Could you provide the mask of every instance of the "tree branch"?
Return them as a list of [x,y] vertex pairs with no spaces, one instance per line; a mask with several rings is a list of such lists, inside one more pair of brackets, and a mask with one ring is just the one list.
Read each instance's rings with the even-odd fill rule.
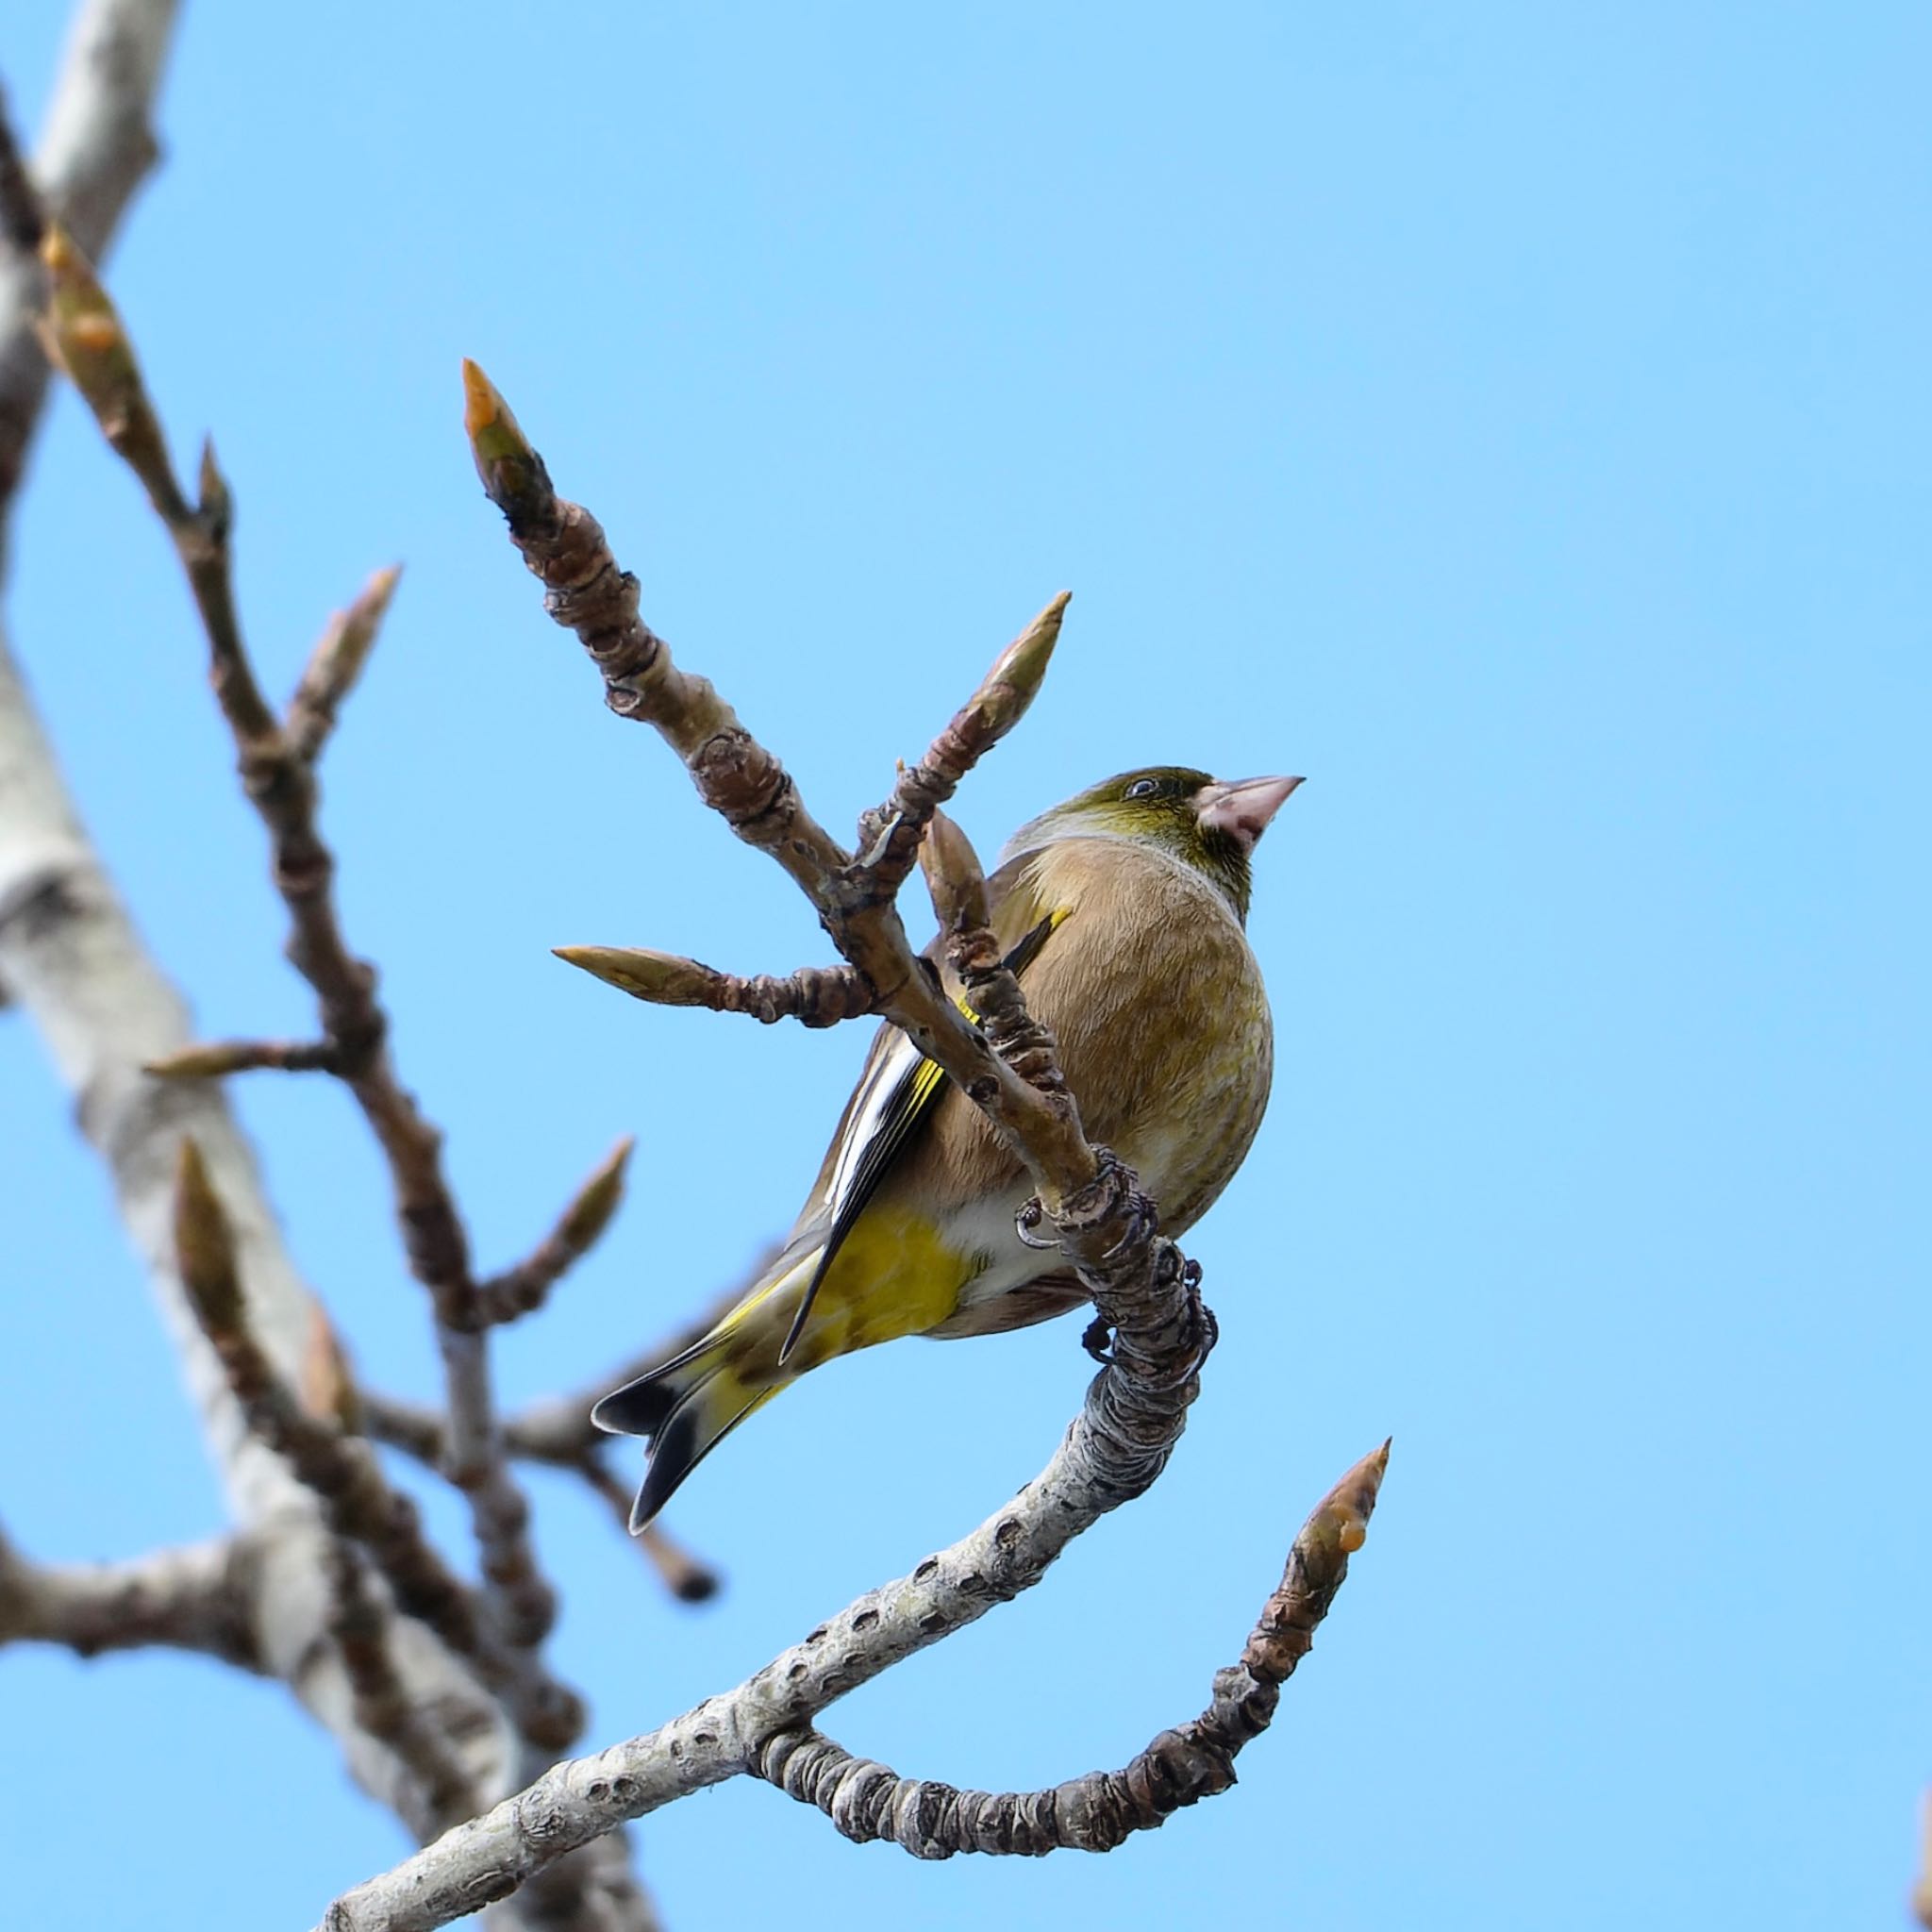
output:
[[794,1017],[808,1027],[821,1028],[877,1011],[875,991],[857,968],[850,965],[801,968],[787,975],[740,976],[724,974],[691,958],[645,949],[568,945],[554,949],[556,956],[638,999],[659,1005],[747,1014],[765,1024]]
[[400,575],[400,565],[376,571],[351,605],[333,615],[301,675],[284,719],[284,731],[294,755],[310,763],[317,759],[336,724],[339,709],[361,675]]
[[1346,1574],[1348,1556],[1362,1546],[1388,1456],[1387,1444],[1346,1474],[1312,1513],[1292,1544],[1280,1586],[1267,1602],[1238,1664],[1215,1674],[1211,1703],[1196,1719],[1160,1734],[1121,1771],[1091,1773],[1049,1789],[1022,1793],[960,1790],[946,1784],[900,1777],[880,1764],[857,1757],[809,1726],[773,1735],[754,1753],[747,1770],[824,1812],[841,1834],[858,1843],[888,1839],[917,1857],[937,1860],[962,1852],[1037,1857],[1058,1849],[1108,1852],[1137,1831],[1156,1828],[1175,1811],[1234,1785],[1233,1757],[1272,1721],[1282,1685],[1306,1655]]
[[[1029,1586],[1089,1517],[1063,1534],[1055,1519],[1070,1507],[1085,1516],[1092,1493],[1072,1466],[1080,1462],[1070,1439],[1039,1481],[972,1536],[855,1603],[734,1690],[708,1700],[655,1732],[554,1768],[526,1790],[333,1903],[318,1932],[428,1932],[491,1901],[506,1897],[563,1852],[708,1786],[744,1773],[787,1778],[786,1761],[799,1751],[796,1795],[815,1795],[814,1763],[834,1772],[837,1760],[812,1755],[808,1719],[827,1704]],[[1157,1739],[1126,1772],[1143,1782],[1121,1793],[1088,1779],[1040,1795],[1007,1824],[1010,1852],[1051,1850],[1045,1837],[1101,1850],[1100,1834],[1113,1824],[1136,1829],[1231,1783],[1233,1751],[1268,1723],[1278,1686],[1306,1652],[1364,1530],[1386,1459],[1386,1445],[1344,1475],[1306,1524],[1239,1665],[1216,1676],[1214,1702],[1192,1724]],[[887,1820],[865,1797],[869,1790],[908,1801],[890,1830],[938,1848],[971,1828],[999,1824],[998,1803],[956,1808],[948,1821],[940,1786],[898,1791],[879,1766],[845,1787],[844,1813],[855,1822]],[[1091,1388],[1081,1422],[1091,1422],[1109,1368]]]
[[331,1530],[366,1549],[405,1611],[422,1621],[504,1699],[522,1733],[535,1743],[560,1750],[582,1725],[582,1705],[568,1689],[532,1673],[424,1534],[414,1502],[390,1487],[366,1444],[303,1410],[249,1331],[232,1233],[194,1140],[181,1141],[175,1206],[175,1241],[182,1280],[193,1313],[208,1337],[249,1427],[320,1500]]
[[1057,597],[1002,656],[922,763],[937,775],[861,823],[869,836],[855,859],[809,814],[781,762],[753,737],[708,681],[677,668],[667,644],[639,617],[637,579],[619,567],[594,516],[557,495],[545,467],[504,401],[475,364],[465,364],[466,421],[480,477],[526,565],[546,586],[545,608],[555,621],[575,632],[601,672],[610,709],[652,724],[684,762],[702,798],[742,840],[770,854],[805,891],[840,951],[875,991],[877,1008],[951,1074],[1008,1139],[1052,1204],[1088,1189],[1100,1172],[1070,1103],[1049,1097],[1011,1071],[919,966],[891,897],[905,873],[898,857],[899,824],[919,817],[921,799],[1012,729],[1036,693],[1058,634],[1066,596]]
[[176,0],[88,0],[75,14],[33,172],[38,189],[23,163],[0,102],[0,182],[4,182],[6,249],[0,249],[0,527],[24,474],[27,453],[44,401],[50,373],[31,325],[42,304],[43,278],[36,255],[48,210],[93,255],[104,254],[130,200],[159,155],[150,121],[176,11]]
[[[208,640],[211,682],[236,746],[244,790],[270,836],[273,877],[291,917],[289,958],[314,991],[332,1069],[350,1090],[387,1158],[408,1265],[431,1295],[451,1420],[444,1474],[465,1497],[479,1552],[489,1611],[520,1684],[513,1707],[524,1716],[550,1713],[528,1741],[541,1752],[562,1747],[556,1723],[579,1702],[546,1671],[541,1650],[556,1618],[556,1594],[536,1561],[527,1499],[510,1470],[497,1428],[485,1323],[478,1320],[467,1234],[441,1163],[441,1137],[398,1077],[388,1045],[390,1018],[375,994],[375,973],[346,943],[333,894],[334,857],[320,833],[318,791],[309,760],[270,709],[255,676],[235,605],[228,546],[232,497],[208,444],[203,454],[197,502],[183,492],[125,325],[88,261],[57,227],[42,247],[52,283],[47,333],[51,348],[95,414],[106,439],[138,476],[175,544]],[[365,596],[361,624],[371,630],[388,590],[380,578]],[[321,718],[314,691],[306,708],[298,695],[297,724]]]
[[626,1135],[575,1196],[550,1233],[525,1260],[479,1284],[464,1310],[464,1323],[478,1328],[508,1323],[541,1307],[554,1284],[593,1246],[609,1224],[623,1198],[625,1170],[635,1142]]
[[205,1654],[256,1674],[266,1669],[254,1622],[260,1552],[253,1541],[242,1535],[197,1545],[156,1551],[130,1561],[103,1564],[42,1565],[28,1562],[0,1533],[0,1642],[36,1641],[64,1645],[86,1658],[109,1651],[158,1645]]
[[157,1077],[173,1080],[216,1078],[242,1072],[267,1070],[289,1072],[336,1072],[339,1064],[337,1049],[327,1041],[285,1041],[263,1040],[198,1042],[148,1063],[142,1071]]
[[[211,1351],[194,1329],[175,1266],[170,1210],[176,1141],[192,1130],[245,1242],[250,1319],[274,1359],[292,1364],[308,1330],[312,1302],[284,1248],[249,1151],[215,1087],[158,1087],[140,1068],[186,1045],[190,1035],[183,1003],[145,951],[82,827],[5,641],[0,641],[0,981],[42,1033],[60,1076],[75,1096],[79,1125],[109,1168],[119,1208],[179,1347],[185,1375],[237,1521],[258,1552],[248,1612],[255,1654],[340,1741],[356,1780],[425,1836],[440,1823],[392,1753],[358,1726],[339,1653],[325,1641],[328,1603],[320,1584],[325,1538],[311,1497],[245,1428]],[[171,0],[91,0],[79,11],[35,167],[47,208],[100,253],[156,148],[147,122],[175,8]],[[0,252],[0,510],[16,477],[45,392],[46,364],[31,323],[44,282],[38,259]],[[504,1789],[509,1763],[498,1710],[425,1632],[413,1626],[400,1661],[417,1700],[442,1709],[468,1762],[490,1789]]]

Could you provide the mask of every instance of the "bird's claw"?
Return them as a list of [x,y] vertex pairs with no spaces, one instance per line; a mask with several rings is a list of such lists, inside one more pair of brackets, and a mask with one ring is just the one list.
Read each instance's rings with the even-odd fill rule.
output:
[[1081,1340],[1083,1348],[1092,1359],[1104,1366],[1110,1366],[1115,1358],[1113,1349],[1115,1331],[1112,1324],[1104,1316],[1096,1314],[1083,1333]]
[[1045,1218],[1044,1208],[1036,1194],[1023,1205],[1015,1215],[1015,1229],[1018,1239],[1028,1248],[1043,1251],[1057,1249],[1059,1243],[1056,1237],[1041,1238],[1037,1231]]

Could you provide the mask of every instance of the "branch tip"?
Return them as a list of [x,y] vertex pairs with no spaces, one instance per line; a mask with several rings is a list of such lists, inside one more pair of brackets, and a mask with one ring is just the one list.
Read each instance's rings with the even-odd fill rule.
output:
[[943,812],[935,808],[919,851],[920,864],[942,933],[983,926],[989,916],[984,871],[965,830]]
[[659,1005],[706,1006],[708,983],[720,975],[699,962],[647,949],[585,945],[552,948],[554,956],[634,997]]
[[552,494],[543,462],[524,433],[506,401],[477,364],[466,358],[461,365],[464,392],[464,425],[479,477],[489,497],[515,525]]
[[558,1241],[580,1253],[591,1246],[609,1224],[623,1199],[626,1166],[635,1146],[635,1136],[623,1136],[566,1208],[557,1229]]

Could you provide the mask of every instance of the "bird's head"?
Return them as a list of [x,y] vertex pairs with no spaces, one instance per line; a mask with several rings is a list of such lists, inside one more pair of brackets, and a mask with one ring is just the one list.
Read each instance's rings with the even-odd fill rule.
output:
[[1239,918],[1245,920],[1250,893],[1252,851],[1274,816],[1302,779],[1297,776],[1274,776],[1222,782],[1202,770],[1164,765],[1120,774],[1079,793],[1031,821],[1009,841],[1003,857],[1010,858],[1067,837],[1116,837],[1153,846],[1203,873],[1221,889]]

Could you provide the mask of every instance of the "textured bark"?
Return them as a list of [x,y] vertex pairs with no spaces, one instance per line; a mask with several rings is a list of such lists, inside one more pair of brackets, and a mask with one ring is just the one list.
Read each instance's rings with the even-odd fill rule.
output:
[[1345,1578],[1348,1556],[1361,1545],[1389,1454],[1387,1444],[1346,1474],[1313,1511],[1291,1548],[1281,1584],[1268,1601],[1239,1663],[1216,1674],[1211,1703],[1198,1717],[1159,1735],[1124,1769],[1088,1774],[1028,1793],[961,1790],[944,1783],[901,1777],[884,1766],[854,1756],[809,1726],[771,1736],[753,1755],[748,1771],[823,1811],[841,1833],[858,1843],[887,1839],[920,1859],[941,1859],[964,1852],[1035,1857],[1061,1848],[1108,1853],[1135,1832],[1158,1827],[1175,1811],[1233,1786],[1235,1756],[1269,1724],[1278,1703],[1279,1689],[1312,1646],[1313,1634]]

